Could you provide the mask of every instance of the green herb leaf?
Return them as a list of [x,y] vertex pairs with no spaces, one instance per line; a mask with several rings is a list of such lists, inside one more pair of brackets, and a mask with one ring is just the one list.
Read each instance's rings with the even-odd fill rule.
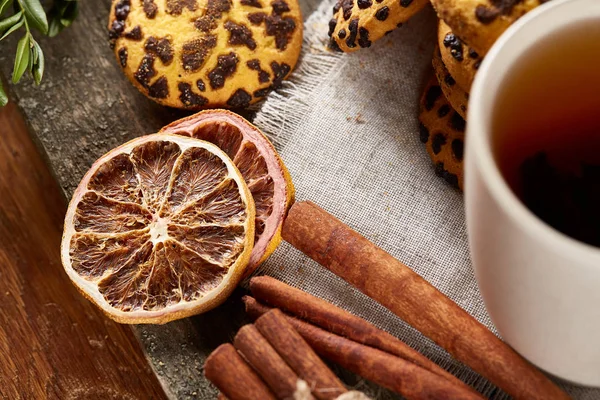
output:
[[67,27],[71,25],[78,15],[79,8],[78,4],[80,4],[76,1],[70,1],[65,9],[62,14],[61,23],[63,26]]
[[74,21],[65,18],[61,18],[60,20],[60,24],[64,27],[69,27],[72,23]]
[[32,63],[35,64],[38,62],[38,47],[36,47],[37,43],[32,37],[31,39],[31,45],[30,47],[31,51],[31,55]]
[[13,1],[14,0],[0,0],[0,16],[3,14]]
[[55,37],[62,30],[62,26],[60,22],[60,19],[53,19],[55,18],[51,19],[49,23],[49,27],[48,36],[51,37]]
[[0,81],[0,107],[4,107],[8,102],[8,98],[4,90],[1,79]]
[[44,34],[48,34],[48,23],[46,15],[44,10],[39,0],[19,0],[25,12],[25,15],[29,24],[37,29]]
[[21,12],[15,14],[10,17],[0,21],[0,33],[1,33],[18,23],[21,20],[23,13]]
[[57,0],[54,4],[48,15],[49,15],[49,29],[48,36],[53,37],[60,33],[64,28],[69,27],[78,15],[79,5],[78,1],[74,0]]
[[29,54],[27,66],[26,70],[30,72],[31,73],[33,73],[34,59],[35,57],[33,47],[29,46],[29,48],[28,50]]
[[12,82],[15,84],[19,82],[24,73],[27,69],[29,63],[30,55],[30,36],[31,35],[27,34],[21,38],[18,43],[13,72]]
[[0,36],[0,41],[1,41],[10,35],[10,34],[19,29],[24,25],[25,20],[22,18],[21,18],[18,23],[17,23],[7,30],[1,38]]
[[43,52],[41,48],[37,42],[34,42],[34,47],[37,58],[36,62],[33,69],[33,74],[36,85],[40,84],[43,76],[45,65],[45,60]]

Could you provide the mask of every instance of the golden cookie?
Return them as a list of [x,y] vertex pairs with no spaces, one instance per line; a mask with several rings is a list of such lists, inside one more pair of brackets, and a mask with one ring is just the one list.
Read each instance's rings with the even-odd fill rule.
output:
[[512,23],[529,11],[548,0],[431,0],[440,18],[444,20],[451,28],[454,34],[467,42],[481,55],[485,55],[496,40]]
[[329,24],[329,35],[337,46],[344,52],[351,52],[361,48],[370,47],[371,43],[379,39],[402,24],[428,4],[429,0],[339,0],[332,10],[334,15]]
[[443,92],[448,101],[452,106],[452,108],[458,112],[463,118],[466,118],[467,112],[469,94],[459,86],[454,78],[448,71],[442,60],[439,47],[436,47],[434,53],[432,62],[435,74]]
[[440,19],[438,29],[438,43],[441,53],[442,60],[448,71],[462,89],[469,92],[476,73],[482,61],[482,57],[473,49],[466,44],[457,36],[453,34],[449,26]]
[[145,95],[163,105],[180,108],[193,109],[220,107],[234,108],[245,107],[265,97],[269,91],[281,84],[295,66],[300,52],[302,40],[302,19],[297,0],[113,0],[109,24],[109,37],[119,62],[128,78]]
[[420,127],[420,140],[426,144],[427,151],[434,164],[436,175],[442,177],[453,186],[463,190],[463,155],[465,131],[465,121],[450,105],[444,96],[435,76],[432,76],[426,86],[420,101],[420,111],[419,115]]

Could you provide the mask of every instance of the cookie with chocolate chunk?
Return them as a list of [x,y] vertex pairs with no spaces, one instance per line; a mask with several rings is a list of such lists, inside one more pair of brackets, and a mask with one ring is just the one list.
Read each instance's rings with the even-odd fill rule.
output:
[[399,26],[428,4],[430,0],[339,0],[333,9],[333,17],[329,23],[329,35],[337,46],[344,52],[351,52],[361,48],[370,47],[372,43]]
[[117,57],[118,62],[131,82],[144,94],[162,105],[186,109],[196,109],[217,107],[242,108],[262,99],[288,76],[296,64],[302,44],[302,16],[297,0],[173,0],[113,0],[109,22],[109,39]]
[[419,118],[420,124],[420,140],[424,143],[435,168],[435,173],[446,180],[449,184],[462,190],[464,178],[463,171],[463,155],[465,132],[465,121],[451,106],[445,97],[434,75],[428,82],[421,97]]
[[432,61],[433,68],[439,84],[446,98],[453,108],[455,110],[464,118],[466,118],[468,105],[469,94],[458,85],[454,77],[448,71],[442,60],[439,47],[436,47]]
[[476,73],[483,59],[477,52],[458,37],[445,22],[440,19],[438,29],[438,43],[441,53],[441,58],[448,71],[462,89],[469,92]]
[[436,10],[440,19],[445,21],[456,35],[467,42],[481,55],[485,55],[496,40],[512,23],[529,11],[548,0],[430,0]]

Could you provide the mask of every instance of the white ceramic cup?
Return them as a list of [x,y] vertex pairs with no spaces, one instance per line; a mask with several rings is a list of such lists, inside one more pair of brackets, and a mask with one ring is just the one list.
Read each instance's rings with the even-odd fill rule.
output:
[[478,72],[471,91],[468,111],[465,178],[466,212],[470,246],[476,277],[489,314],[504,340],[527,359],[545,371],[574,383],[600,387],[600,249],[579,242],[554,230],[534,216],[512,192],[500,172],[493,156],[491,140],[493,111],[498,99],[499,89],[507,77],[511,65],[547,35],[591,19],[600,23],[600,0],[553,0],[525,15],[504,33],[486,56]]

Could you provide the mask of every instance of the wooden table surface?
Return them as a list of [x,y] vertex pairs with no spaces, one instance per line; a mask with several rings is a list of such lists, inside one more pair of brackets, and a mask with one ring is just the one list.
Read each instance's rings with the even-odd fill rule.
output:
[[[155,132],[166,124],[186,114],[162,107],[145,98],[124,77],[108,45],[106,24],[111,0],[81,1],[80,15],[74,25],[53,39],[39,39],[46,57],[46,70],[42,86],[36,87],[29,80],[11,88],[13,95],[21,110],[34,140],[67,198],[69,198],[83,175],[96,159],[109,150],[137,136]],[[183,399],[190,398],[208,399],[215,397],[216,391],[203,377],[202,367],[206,356],[218,345],[231,339],[234,333],[245,321],[238,292],[221,307],[203,315],[178,321],[162,326],[141,325],[132,327],[158,376],[170,396]],[[0,72],[6,77],[10,76],[17,37],[2,43],[0,55]],[[319,0],[301,0],[301,7],[306,18]],[[139,398],[151,398],[146,393],[140,393]],[[56,242],[56,255],[60,249]],[[63,351],[72,351],[68,347]]]
[[0,399],[12,400],[29,399],[165,399],[163,389],[148,362],[134,333],[128,326],[116,324],[104,316],[102,312],[81,296],[63,272],[58,249],[62,233],[62,222],[66,208],[65,199],[28,135],[26,126],[14,103],[0,110],[0,219]]

